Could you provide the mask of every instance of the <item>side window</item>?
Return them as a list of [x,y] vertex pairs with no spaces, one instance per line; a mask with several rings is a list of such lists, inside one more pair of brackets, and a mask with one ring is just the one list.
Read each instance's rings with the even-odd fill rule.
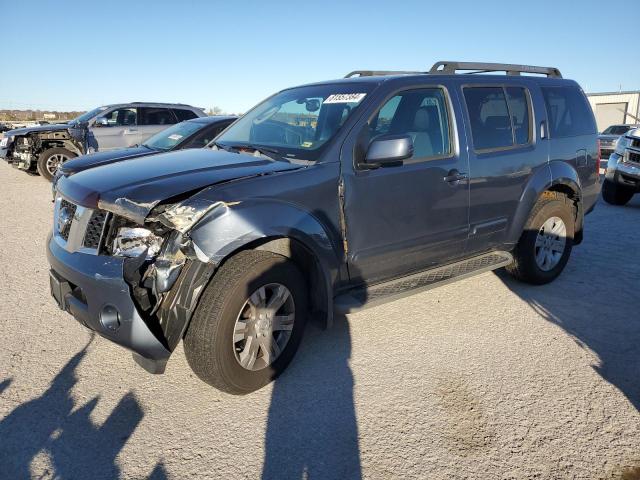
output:
[[463,90],[470,120],[474,149],[479,150],[496,149],[528,144],[531,140],[531,112],[526,89],[519,87],[468,87]]
[[444,92],[439,88],[427,88],[429,89],[410,90],[400,93],[386,102],[369,123],[369,139],[373,140],[382,135],[408,135],[412,138],[414,146],[414,156],[406,161],[435,157],[445,156],[451,153],[448,112]]
[[192,119],[197,117],[197,116],[194,111],[183,109],[172,109],[173,114],[176,116],[179,122]]
[[570,87],[542,87],[542,90],[549,120],[549,128],[551,137],[566,137],[592,134],[596,133],[596,129],[592,112],[586,98],[578,88]]
[[531,142],[531,126],[529,105],[526,93],[524,88],[514,87],[505,88],[507,95],[508,104],[513,126],[515,145],[525,145]]
[[371,129],[371,139],[375,138],[376,136],[383,135],[388,133],[391,125],[391,122],[401,100],[403,96],[397,95],[388,101],[380,110],[374,120],[370,123]]
[[464,89],[464,95],[470,119],[474,148],[480,150],[509,147],[513,145],[513,139],[507,103],[503,87],[474,87]]
[[148,107],[144,108],[140,108],[139,119],[138,125],[169,125],[177,123],[176,119],[169,109],[163,108],[155,108]]
[[135,108],[120,108],[112,111],[106,114],[101,116],[101,117],[106,119],[108,126],[133,126],[137,124],[137,112]]

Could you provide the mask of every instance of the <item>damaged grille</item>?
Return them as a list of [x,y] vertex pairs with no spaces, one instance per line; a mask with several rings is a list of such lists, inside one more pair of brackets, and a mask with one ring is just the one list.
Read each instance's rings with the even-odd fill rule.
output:
[[66,241],[68,240],[73,218],[77,209],[76,205],[66,200],[62,199],[60,204],[60,208],[58,222],[58,231],[61,237]]
[[95,210],[92,214],[87,226],[83,241],[83,245],[87,248],[98,249],[99,247],[107,216],[107,212],[100,210]]
[[56,216],[54,220],[54,231],[57,237],[66,242],[64,248],[72,252],[81,249],[91,250],[97,253],[104,242],[103,238],[110,222],[111,214],[103,210],[83,207],[75,204],[63,198],[59,198],[59,203],[56,209]]

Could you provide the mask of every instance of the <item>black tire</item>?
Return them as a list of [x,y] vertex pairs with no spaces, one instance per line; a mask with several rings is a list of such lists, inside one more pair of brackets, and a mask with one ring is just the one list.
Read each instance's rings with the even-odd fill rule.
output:
[[[562,193],[551,192],[536,203],[525,226],[524,230],[513,252],[514,262],[506,267],[507,271],[518,280],[528,283],[539,285],[549,283],[559,276],[566,265],[571,253],[575,229],[576,208],[572,200]],[[566,238],[563,252],[558,263],[549,270],[543,270],[536,261],[536,240],[543,224],[552,217],[558,217],[564,222],[566,229]]]
[[[187,360],[191,368],[200,379],[222,391],[238,395],[250,393],[266,385],[283,372],[293,357],[300,343],[308,315],[308,293],[305,278],[295,264],[289,258],[270,252],[250,250],[240,252],[225,262],[212,279],[203,293],[184,338],[184,347]],[[261,287],[274,283],[284,285],[290,291],[295,307],[295,319],[289,340],[272,364],[260,370],[248,370],[241,366],[236,356],[236,347],[233,340],[236,320],[250,295]]]
[[55,170],[51,171],[49,165],[48,167],[48,162],[50,158],[56,155],[66,157],[66,161],[77,156],[76,154],[64,148],[52,148],[44,151],[39,155],[37,163],[37,170],[40,175],[46,179],[51,182],[55,174]]
[[604,201],[612,205],[622,206],[628,203],[634,195],[635,191],[605,179],[602,188],[602,196]]

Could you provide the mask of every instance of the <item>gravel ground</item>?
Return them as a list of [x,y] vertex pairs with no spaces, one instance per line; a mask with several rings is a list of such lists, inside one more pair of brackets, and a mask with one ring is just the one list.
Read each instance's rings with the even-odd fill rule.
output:
[[44,241],[51,222],[50,185],[42,179],[14,170],[2,162],[0,166],[0,325],[4,344],[0,351],[0,478],[110,479],[115,478],[261,478],[275,479],[424,478],[640,478],[640,315],[638,311],[640,279],[640,197],[623,209],[602,204],[588,217],[584,244],[576,248],[563,275],[553,284],[536,288],[517,283],[501,273],[489,273],[349,316],[327,333],[311,326],[290,369],[272,385],[244,398],[225,395],[201,383],[190,371],[180,346],[163,376],[151,376],[135,365],[127,352],[98,337],[94,338],[68,315],[58,310],[49,294]]

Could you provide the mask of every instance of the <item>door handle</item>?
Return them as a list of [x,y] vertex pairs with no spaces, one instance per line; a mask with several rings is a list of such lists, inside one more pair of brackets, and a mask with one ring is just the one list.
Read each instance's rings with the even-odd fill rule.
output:
[[444,177],[443,180],[448,183],[453,185],[457,185],[460,181],[465,180],[468,178],[466,173],[459,172],[458,170],[454,169],[448,172],[447,176]]
[[125,129],[123,133],[124,135],[128,135],[135,134],[137,131],[137,129]]

